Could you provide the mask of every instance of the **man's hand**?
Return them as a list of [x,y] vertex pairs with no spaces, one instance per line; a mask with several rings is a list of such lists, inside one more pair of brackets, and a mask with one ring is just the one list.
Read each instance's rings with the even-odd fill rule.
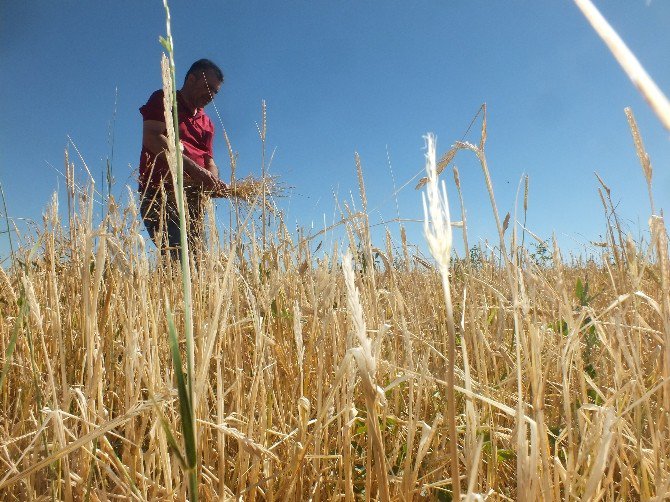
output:
[[212,157],[206,157],[205,161],[205,165],[204,169],[208,171],[212,177],[212,186],[208,189],[211,197],[226,197],[230,195],[230,189],[228,185],[219,179],[218,174],[218,168],[215,163]]
[[204,191],[209,192],[213,192],[217,191],[221,188],[220,184],[222,183],[217,176],[206,169],[198,165],[191,159],[184,155],[183,156],[183,163],[184,175],[186,183],[192,186],[199,186]]
[[217,178],[216,182],[216,186],[214,190],[212,190],[211,195],[213,197],[229,197],[231,193],[229,185]]

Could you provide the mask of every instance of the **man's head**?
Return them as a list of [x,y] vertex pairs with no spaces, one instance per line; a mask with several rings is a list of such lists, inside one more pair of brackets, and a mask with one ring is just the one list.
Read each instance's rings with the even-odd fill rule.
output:
[[190,104],[197,108],[202,108],[210,102],[219,90],[224,78],[223,73],[217,65],[208,59],[200,59],[194,63],[187,72],[181,92]]

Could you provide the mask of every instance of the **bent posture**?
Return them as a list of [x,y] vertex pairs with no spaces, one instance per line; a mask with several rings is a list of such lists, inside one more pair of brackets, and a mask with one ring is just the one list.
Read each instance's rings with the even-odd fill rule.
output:
[[[202,204],[206,196],[226,194],[228,186],[218,178],[218,169],[213,158],[214,125],[203,109],[218,92],[223,82],[223,74],[217,65],[205,58],[195,62],[187,72],[182,88],[177,93],[177,106],[180,141],[183,147],[184,196],[188,207],[187,237],[191,248],[197,246],[202,236]],[[140,165],[139,188],[141,196],[141,212],[145,226],[150,236],[161,251],[165,250],[160,239],[166,240],[172,257],[177,258],[180,244],[180,232],[178,211],[174,192],[175,188],[165,154],[168,148],[162,90],[157,90],[150,97],[146,104],[139,109],[143,119],[143,133]]]

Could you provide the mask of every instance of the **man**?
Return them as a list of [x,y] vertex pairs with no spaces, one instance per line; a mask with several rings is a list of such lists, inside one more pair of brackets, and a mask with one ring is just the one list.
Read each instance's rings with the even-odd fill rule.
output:
[[[218,169],[213,158],[214,125],[203,109],[213,98],[219,90],[224,80],[221,70],[210,60],[202,59],[195,62],[187,72],[182,88],[177,93],[177,107],[180,139],[182,146],[185,198],[188,207],[187,222],[187,236],[190,247],[195,248],[202,239],[202,203],[205,196],[222,195],[229,189],[218,177]],[[179,217],[174,191],[174,185],[165,154],[168,148],[162,89],[153,93],[145,105],[140,108],[143,119],[143,133],[140,165],[139,186],[141,197],[141,212],[146,229],[158,248],[165,251],[159,239],[167,240],[172,258],[179,257],[180,237]]]

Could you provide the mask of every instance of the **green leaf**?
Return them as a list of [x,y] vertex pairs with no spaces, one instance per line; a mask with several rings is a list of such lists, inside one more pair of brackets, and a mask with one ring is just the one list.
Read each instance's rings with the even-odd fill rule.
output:
[[601,405],[603,404],[603,400],[602,399],[595,389],[592,388],[587,390],[587,395],[589,399],[590,402],[597,405]]
[[182,468],[187,469],[186,462],[178,446],[171,429],[170,425],[160,410],[159,411],[159,419],[165,433],[168,444],[169,449],[174,452]]
[[498,461],[504,462],[505,461],[515,458],[515,454],[514,451],[507,449],[498,449],[497,451],[497,455]]
[[491,326],[496,317],[498,311],[498,307],[492,307],[489,312],[489,313],[487,317],[487,324]]
[[585,295],[585,290],[581,280],[578,277],[575,289],[575,295],[578,300],[579,300],[581,305],[584,305]]
[[597,376],[597,372],[594,366],[590,363],[589,363],[585,365],[584,370],[587,375],[592,379],[595,379]]
[[385,425],[385,428],[391,431],[393,431],[398,428],[397,427],[397,420],[394,419],[390,417],[387,417]]
[[167,39],[162,36],[159,36],[159,41],[164,48],[169,52],[172,52],[172,48],[170,43]]
[[569,331],[567,323],[565,320],[561,320],[554,323],[553,328],[554,332],[555,332],[562,335],[562,336],[567,337],[569,333]]
[[440,502],[451,502],[453,499],[452,490],[454,489],[450,486],[452,485],[447,485],[448,490],[446,489],[439,488],[436,490],[437,500]]
[[575,296],[579,301],[581,306],[586,306],[596,297],[589,296],[589,284],[587,279],[583,284],[579,278],[576,283],[575,292]]
[[396,462],[396,468],[401,469],[404,461],[407,455],[408,447],[406,442],[401,445]]
[[171,311],[168,309],[167,314],[169,337],[170,344],[177,382],[177,386],[179,401],[180,413],[186,453],[186,466],[190,469],[195,468],[197,462],[196,455],[196,449],[192,407],[190,400],[186,382],[182,368],[182,360],[179,350],[177,333]]

